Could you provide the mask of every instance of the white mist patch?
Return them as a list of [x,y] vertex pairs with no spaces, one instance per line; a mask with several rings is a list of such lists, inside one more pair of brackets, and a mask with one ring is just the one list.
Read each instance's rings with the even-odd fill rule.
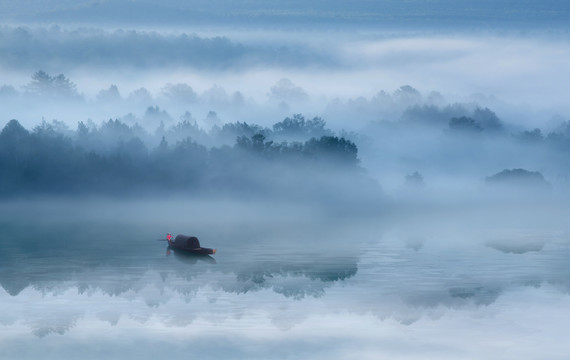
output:
[[[104,304],[119,306],[121,301],[94,294],[87,298],[67,293],[58,299],[44,296],[42,307],[51,308],[65,296],[68,305],[86,312],[63,334],[51,333],[38,337],[30,333],[30,327],[37,323],[30,314],[19,321],[0,325],[0,355],[21,358],[33,358],[41,355],[48,359],[75,356],[81,350],[82,357],[89,358],[100,356],[116,358],[119,351],[123,359],[128,353],[137,358],[151,358],[160,349],[167,347],[171,358],[185,358],[189,350],[203,358],[214,358],[231,354],[233,358],[261,358],[270,354],[272,358],[286,358],[290,356],[326,356],[332,359],[344,359],[348,354],[362,358],[389,357],[395,359],[454,358],[479,359],[482,353],[488,359],[501,359],[507,356],[521,359],[546,358],[561,358],[570,350],[563,338],[565,325],[570,319],[570,297],[551,286],[511,290],[490,306],[461,309],[434,308],[431,312],[411,323],[403,323],[390,318],[382,319],[368,313],[336,308],[330,300],[312,299],[301,302],[277,302],[270,294],[236,295],[226,303],[231,312],[220,318],[221,307],[215,303],[200,301],[201,294],[191,303],[172,300],[167,305],[157,308],[149,308],[137,302],[123,302],[126,313],[110,323],[102,317]],[[190,321],[185,321],[188,311],[195,312],[197,316]],[[244,304],[243,311],[235,312],[237,303]],[[100,302],[95,309],[87,305],[94,302]],[[20,301],[33,294],[27,292]]]
[[[403,85],[410,85],[425,93],[438,90],[450,104],[456,101],[474,101],[471,95],[477,94],[481,106],[494,106],[520,124],[540,124],[555,115],[567,116],[569,109],[566,101],[564,84],[570,81],[570,67],[564,60],[570,56],[570,48],[563,35],[538,33],[501,35],[493,32],[468,34],[457,32],[447,36],[441,33],[355,32],[349,35],[331,31],[295,32],[291,34],[273,31],[272,42],[254,30],[240,29],[235,33],[223,28],[202,34],[166,31],[79,29],[20,29],[4,28],[6,47],[23,46],[20,37],[36,39],[39,47],[53,48],[50,53],[51,65],[45,65],[44,53],[31,46],[21,51],[27,54],[26,59],[18,59],[14,48],[0,68],[4,84],[24,95],[29,78],[35,71],[44,70],[53,75],[64,74],[77,85],[79,93],[84,95],[83,103],[54,105],[52,101],[44,103],[37,100],[9,102],[4,115],[24,121],[56,118],[65,121],[93,119],[100,120],[120,117],[130,113],[140,116],[148,106],[159,105],[176,118],[186,110],[201,118],[211,111],[221,113],[224,122],[266,118],[265,122],[278,121],[284,114],[301,113],[318,116],[334,103],[350,102],[349,110],[337,125],[348,127],[360,117],[359,100],[371,101],[381,90],[391,94]],[[194,101],[174,103],[164,101],[162,92],[167,84],[184,84],[192,88],[199,97]],[[283,79],[290,81],[306,95],[300,98],[274,99],[271,89]],[[112,85],[116,85],[122,98],[120,104],[101,104],[95,100],[100,91],[108,89]],[[144,88],[150,96],[143,104],[134,100],[132,94]],[[196,51],[186,58],[176,51],[186,51],[184,46],[196,46]],[[211,97],[212,89],[225,94],[215,102]],[[120,46],[130,36],[137,40]],[[381,111],[376,113],[376,120],[386,116]],[[233,102],[235,93],[242,100]],[[104,49],[105,56],[98,54],[99,49]]]
[[[361,63],[371,71],[385,71],[386,77],[376,77],[379,81],[395,83],[408,84],[425,89],[442,90],[450,94],[460,94],[479,93],[492,94],[514,104],[523,103],[563,106],[562,88],[556,78],[568,74],[568,64],[563,61],[570,53],[570,48],[563,39],[528,38],[520,36],[496,36],[492,35],[474,36],[465,36],[461,35],[428,37],[422,35],[417,36],[389,38],[372,41],[357,42],[348,46],[342,53],[347,62]],[[547,96],[537,96],[538,92]]]

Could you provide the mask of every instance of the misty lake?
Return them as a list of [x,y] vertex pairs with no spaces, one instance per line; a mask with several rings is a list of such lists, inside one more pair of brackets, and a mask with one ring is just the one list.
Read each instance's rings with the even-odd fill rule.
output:
[[[427,211],[387,213],[355,217],[335,214],[328,209],[301,205],[199,200],[124,201],[108,200],[47,200],[4,203],[0,209],[0,359],[123,358],[242,358],[247,359],[288,358],[377,359],[379,354],[388,358],[537,358],[562,359],[568,352],[564,331],[570,318],[569,277],[570,237],[562,215],[537,221],[536,210],[526,212],[536,220],[529,222],[511,209],[492,213],[476,208],[459,212],[444,207]],[[217,255],[196,257],[169,252],[163,238],[167,232],[197,235],[203,246],[218,248]]]
[[[569,360],[570,289],[570,103],[567,96],[570,79],[570,1],[552,0],[429,0],[336,1],[20,0],[0,3],[0,360],[137,359],[483,360]],[[166,233],[198,237],[203,247],[218,249],[214,255],[194,256],[167,249]]]

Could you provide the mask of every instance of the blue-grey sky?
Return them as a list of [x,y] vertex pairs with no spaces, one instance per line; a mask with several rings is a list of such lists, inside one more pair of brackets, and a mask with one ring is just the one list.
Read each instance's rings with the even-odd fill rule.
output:
[[210,1],[200,0],[186,1],[170,0],[166,1],[150,0],[84,0],[80,1],[58,0],[47,1],[24,0],[20,1],[1,1],[0,6],[0,18],[5,22],[46,22],[148,25],[174,26],[200,24],[233,25],[239,24],[272,26],[281,25],[302,25],[306,26],[321,25],[358,25],[415,29],[419,27],[433,28],[448,27],[484,27],[488,26],[503,27],[515,26],[519,27],[566,26],[570,15],[570,6],[567,1],[555,0],[528,0],[524,1],[504,0],[497,1],[487,0],[424,0],[369,0],[347,1],[342,0],[286,1],[264,1],[260,0],[240,1],[222,0]]

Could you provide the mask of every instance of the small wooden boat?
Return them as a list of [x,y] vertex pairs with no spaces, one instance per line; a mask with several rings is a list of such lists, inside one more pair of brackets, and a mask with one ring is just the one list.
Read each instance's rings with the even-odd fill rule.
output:
[[201,247],[200,243],[197,237],[192,236],[180,235],[182,234],[176,236],[173,240],[168,241],[169,249],[172,249],[176,251],[180,251],[193,254],[200,255],[210,255],[216,253],[216,249],[205,248]]

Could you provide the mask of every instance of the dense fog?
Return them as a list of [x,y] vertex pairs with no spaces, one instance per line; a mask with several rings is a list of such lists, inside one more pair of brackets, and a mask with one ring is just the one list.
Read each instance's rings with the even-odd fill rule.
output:
[[[570,132],[568,6],[558,1],[464,1],[461,6],[450,0],[329,2],[225,1],[38,1],[0,2],[0,235],[0,358],[153,358],[157,356],[256,359],[278,358],[441,359],[559,359],[569,353],[563,331],[569,319],[569,269]],[[166,232],[197,236],[204,247],[218,249],[214,255],[198,256],[178,251],[165,243]]]
[[[379,209],[387,188],[390,196],[445,198],[464,195],[464,190],[515,195],[517,187],[534,187],[540,197],[564,197],[568,189],[568,169],[565,158],[568,151],[569,123],[560,112],[553,116],[548,111],[563,111],[555,107],[537,114],[549,120],[541,122],[534,118],[515,121],[498,101],[480,103],[475,100],[450,102],[437,92],[423,93],[409,85],[403,85],[392,93],[381,91],[369,100],[364,98],[332,101],[319,113],[288,113],[284,109],[309,100],[309,95],[289,80],[280,80],[270,91],[277,98],[288,98],[292,105],[283,102],[275,107],[251,103],[223,104],[207,103],[210,109],[204,119],[197,119],[192,113],[195,102],[200,109],[201,98],[186,84],[167,85],[157,103],[144,89],[149,106],[131,103],[132,99],[122,97],[114,84],[90,100],[81,95],[76,84],[64,74],[54,75],[38,69],[20,90],[6,91],[1,95],[8,100],[6,113],[16,115],[13,119],[7,120],[1,132],[2,163],[5,170],[1,177],[3,197],[7,198],[23,194],[97,194],[150,195],[181,191],[192,195],[239,194],[253,196],[298,196],[307,201],[333,196],[352,198],[355,204],[367,198],[376,201]],[[236,121],[228,121],[217,114],[239,106],[244,115],[262,108],[265,117],[258,122],[238,115]],[[90,118],[76,119],[74,112],[102,111],[119,114],[98,122]],[[25,111],[42,111],[45,107],[61,113],[64,120],[27,117]],[[130,112],[122,115],[131,106],[145,109],[141,115]],[[171,108],[184,111],[177,117],[169,112]],[[497,191],[502,183],[514,185]],[[536,181],[524,181],[536,173]],[[504,171],[504,177],[492,178]],[[533,195],[522,189],[526,197]],[[24,104],[39,104],[33,107]]]

